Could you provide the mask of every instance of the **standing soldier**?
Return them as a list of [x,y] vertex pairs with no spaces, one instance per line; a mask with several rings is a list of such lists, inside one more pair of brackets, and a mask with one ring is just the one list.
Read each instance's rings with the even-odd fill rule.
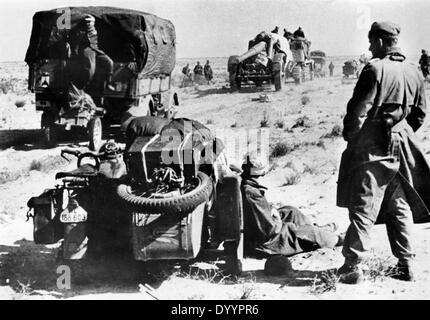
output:
[[201,67],[199,60],[194,68],[194,70],[193,70],[195,75],[203,75],[203,70],[202,65]]
[[331,61],[328,67],[329,69],[329,73],[331,78],[333,75],[334,67],[335,67],[333,63],[333,61]]
[[183,80],[181,86],[183,88],[188,80],[192,82],[193,82],[191,75],[191,71],[188,63],[184,68],[183,66],[182,72],[184,75]]
[[213,77],[213,72],[211,67],[209,63],[209,61],[208,59],[204,67],[204,73],[205,77],[208,82],[209,85]]
[[196,65],[193,70],[194,74],[194,82],[198,84],[202,84],[203,82],[204,77],[203,76],[203,68],[199,61],[198,61]]
[[374,224],[385,222],[392,252],[398,261],[394,278],[407,281],[414,281],[412,261],[415,255],[411,243],[411,229],[414,222],[428,222],[430,216],[428,210],[430,202],[430,168],[423,153],[418,146],[414,132],[420,128],[426,115],[426,101],[423,78],[417,67],[408,61],[397,46],[400,27],[390,22],[374,22],[368,35],[373,58],[364,68],[359,77],[352,97],[348,103],[344,122],[343,137],[349,143],[342,156],[339,174],[337,196],[337,205],[349,209],[350,226],[347,231],[342,252],[345,258],[345,264],[337,271],[341,282],[353,284],[363,281],[362,261],[369,248],[370,232]]
[[429,73],[429,69],[430,59],[426,50],[422,49],[422,54],[420,58],[419,62],[424,78],[426,79]]

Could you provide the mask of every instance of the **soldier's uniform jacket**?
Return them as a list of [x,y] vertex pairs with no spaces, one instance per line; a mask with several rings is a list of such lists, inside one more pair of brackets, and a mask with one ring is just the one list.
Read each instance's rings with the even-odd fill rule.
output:
[[[357,194],[363,194],[364,189],[367,196],[379,197],[383,198],[385,189],[390,181],[399,173],[416,222],[424,222],[429,221],[430,189],[430,168],[422,152],[417,145],[415,132],[422,124],[426,114],[426,101],[423,78],[417,66],[408,62],[398,49],[392,49],[384,58],[371,60],[363,69],[347,107],[347,113],[344,119],[344,128],[343,135],[348,145],[342,156],[339,174],[337,196],[337,205],[343,207],[350,207],[358,204],[362,201],[357,198]],[[384,221],[381,213],[376,223]],[[359,179],[366,176],[371,178]]]
[[314,250],[318,248],[330,247],[334,247],[338,239],[334,233],[314,226],[310,220],[297,208],[290,206],[285,206],[278,209],[280,215],[280,219],[274,218],[271,213],[272,208],[265,196],[265,187],[261,185],[253,177],[242,176],[241,190],[243,199],[244,225],[244,246],[245,254],[252,254],[256,252],[263,255],[284,254],[282,255],[290,256],[301,252]]

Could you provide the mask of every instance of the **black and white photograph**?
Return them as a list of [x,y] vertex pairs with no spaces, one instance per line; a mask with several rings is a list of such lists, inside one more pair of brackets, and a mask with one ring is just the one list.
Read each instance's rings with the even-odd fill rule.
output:
[[[430,0],[6,0],[0,2],[0,300],[180,300],[162,310],[170,319],[247,316],[264,319],[261,302],[273,300],[430,300],[430,126],[428,108],[430,89]],[[201,301],[224,301],[206,306]]]

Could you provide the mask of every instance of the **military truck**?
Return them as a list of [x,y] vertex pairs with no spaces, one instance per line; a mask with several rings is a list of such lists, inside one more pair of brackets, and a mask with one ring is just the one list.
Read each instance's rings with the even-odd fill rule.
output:
[[[145,12],[109,7],[69,7],[36,12],[33,17],[33,27],[25,60],[29,66],[29,90],[35,93],[36,110],[42,111],[41,126],[44,130],[47,144],[53,145],[64,130],[72,130],[76,133],[88,134],[90,149],[97,150],[102,142],[102,133],[108,128],[120,127],[124,113],[132,108],[136,115],[155,115],[165,117],[172,117],[171,108],[179,104],[178,97],[171,87],[171,74],[175,65],[176,54],[175,39],[175,28],[170,21]],[[94,17],[97,34],[98,48],[113,60],[114,66],[111,82],[113,90],[107,90],[106,81],[99,70],[97,59],[95,65],[95,75],[85,87],[76,89],[71,82],[71,74],[87,62],[72,54],[70,48],[74,46],[73,38],[88,15]],[[72,104],[70,98],[75,97]]]
[[345,61],[343,66],[342,68],[343,72],[343,76],[346,80],[347,79],[351,76],[357,76],[358,78],[358,72],[357,74],[358,68],[358,64],[356,60],[347,60],[349,61]]
[[310,57],[314,62],[314,67],[315,65],[314,71],[314,75],[315,77],[319,77],[321,78],[326,76],[325,68],[326,62],[326,53],[320,50],[310,51]]
[[252,83],[260,87],[264,83],[274,84],[276,92],[281,90],[285,81],[286,72],[286,68],[292,56],[287,39],[275,33],[268,33],[263,31],[248,43],[248,51],[241,55],[234,55],[229,57],[228,62],[229,82],[232,90],[238,90],[244,85]]

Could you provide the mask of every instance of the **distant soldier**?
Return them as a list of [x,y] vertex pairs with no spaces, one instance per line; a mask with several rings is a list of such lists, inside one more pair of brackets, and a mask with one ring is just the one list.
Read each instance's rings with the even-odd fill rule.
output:
[[420,59],[419,62],[420,67],[424,77],[426,79],[429,73],[429,66],[430,62],[428,54],[426,50],[422,49],[422,54]]
[[201,67],[199,60],[193,70],[194,71],[194,75],[203,75],[203,70],[202,65]]
[[191,71],[188,63],[187,65],[183,67],[182,72],[185,76],[188,76],[189,75]]
[[277,26],[270,32],[273,33],[278,34],[279,30],[279,27]]
[[182,88],[185,84],[185,82],[189,80],[189,81],[193,82],[191,75],[191,71],[188,63],[187,65],[183,67],[182,72],[184,75],[183,80],[181,86]]
[[210,83],[213,77],[213,72],[211,67],[209,63],[209,61],[208,59],[204,67],[204,72],[205,78],[208,82],[208,84]]
[[300,25],[296,31],[294,31],[293,36],[296,38],[306,38],[303,30],[301,26]]
[[335,67],[333,63],[333,61],[331,61],[328,67],[329,69],[329,73],[331,78],[333,76],[333,72]]
[[284,33],[283,35],[289,42],[293,37],[293,33],[292,33],[285,28],[283,29]]

